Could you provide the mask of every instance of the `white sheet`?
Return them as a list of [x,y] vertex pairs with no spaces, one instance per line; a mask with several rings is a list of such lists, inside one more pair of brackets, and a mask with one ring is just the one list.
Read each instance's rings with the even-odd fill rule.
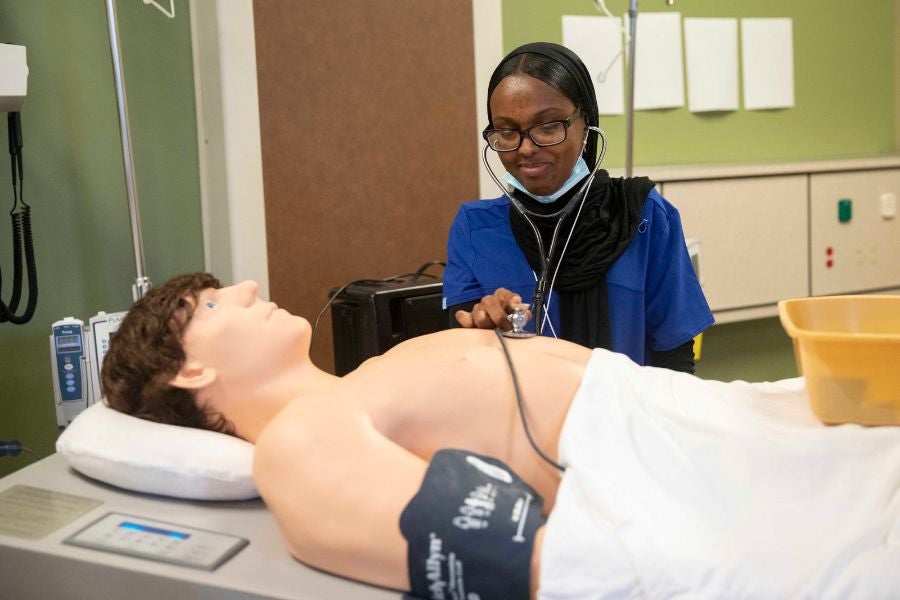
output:
[[544,536],[540,598],[844,598],[897,598],[900,585],[900,428],[825,427],[810,412],[801,378],[773,383],[715,382],[661,369],[639,367],[623,356],[596,349],[568,415],[560,442],[560,459],[568,466]]

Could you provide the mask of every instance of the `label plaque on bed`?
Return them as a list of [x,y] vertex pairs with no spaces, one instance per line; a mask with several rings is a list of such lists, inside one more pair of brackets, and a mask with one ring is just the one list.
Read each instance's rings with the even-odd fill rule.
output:
[[70,523],[103,503],[101,500],[57,492],[51,490],[24,485],[14,485],[0,493],[0,534],[25,539],[38,540]]

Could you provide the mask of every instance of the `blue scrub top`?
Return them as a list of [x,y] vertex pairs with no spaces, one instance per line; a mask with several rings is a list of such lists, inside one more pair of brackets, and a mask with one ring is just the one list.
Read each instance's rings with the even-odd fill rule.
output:
[[[626,354],[638,364],[647,364],[650,350],[660,351],[673,349],[687,342],[713,324],[714,320],[691,263],[677,209],[652,188],[643,206],[639,228],[631,244],[607,272],[611,338],[611,350]],[[444,271],[443,292],[444,308],[463,303],[476,301],[502,287],[518,293],[526,303],[531,301],[537,277],[514,238],[508,219],[509,203],[505,196],[491,200],[480,200],[462,204],[449,232],[447,265]],[[551,291],[547,308],[549,323],[543,327],[542,335],[561,335],[557,295]]]

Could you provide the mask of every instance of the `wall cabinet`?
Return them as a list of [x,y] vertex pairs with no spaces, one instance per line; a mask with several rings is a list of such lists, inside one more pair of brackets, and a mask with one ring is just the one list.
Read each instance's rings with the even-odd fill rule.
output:
[[749,165],[696,168],[640,169],[656,182],[662,194],[680,210],[686,238],[699,239],[701,277],[704,290],[719,323],[776,315],[778,301],[785,298],[846,293],[900,293],[900,156],[880,158],[770,165]]
[[811,295],[841,294],[900,286],[900,222],[896,207],[900,193],[900,169],[868,172],[816,174],[810,176],[810,249]]

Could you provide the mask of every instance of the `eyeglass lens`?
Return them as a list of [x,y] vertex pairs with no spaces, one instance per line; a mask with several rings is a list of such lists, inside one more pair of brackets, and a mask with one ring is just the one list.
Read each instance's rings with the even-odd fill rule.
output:
[[503,129],[491,130],[486,137],[491,148],[498,151],[509,151],[517,149],[523,140],[523,134],[527,134],[534,143],[539,146],[546,146],[558,144],[566,140],[567,129],[563,121],[556,121],[544,124],[537,125],[524,131],[509,129]]

